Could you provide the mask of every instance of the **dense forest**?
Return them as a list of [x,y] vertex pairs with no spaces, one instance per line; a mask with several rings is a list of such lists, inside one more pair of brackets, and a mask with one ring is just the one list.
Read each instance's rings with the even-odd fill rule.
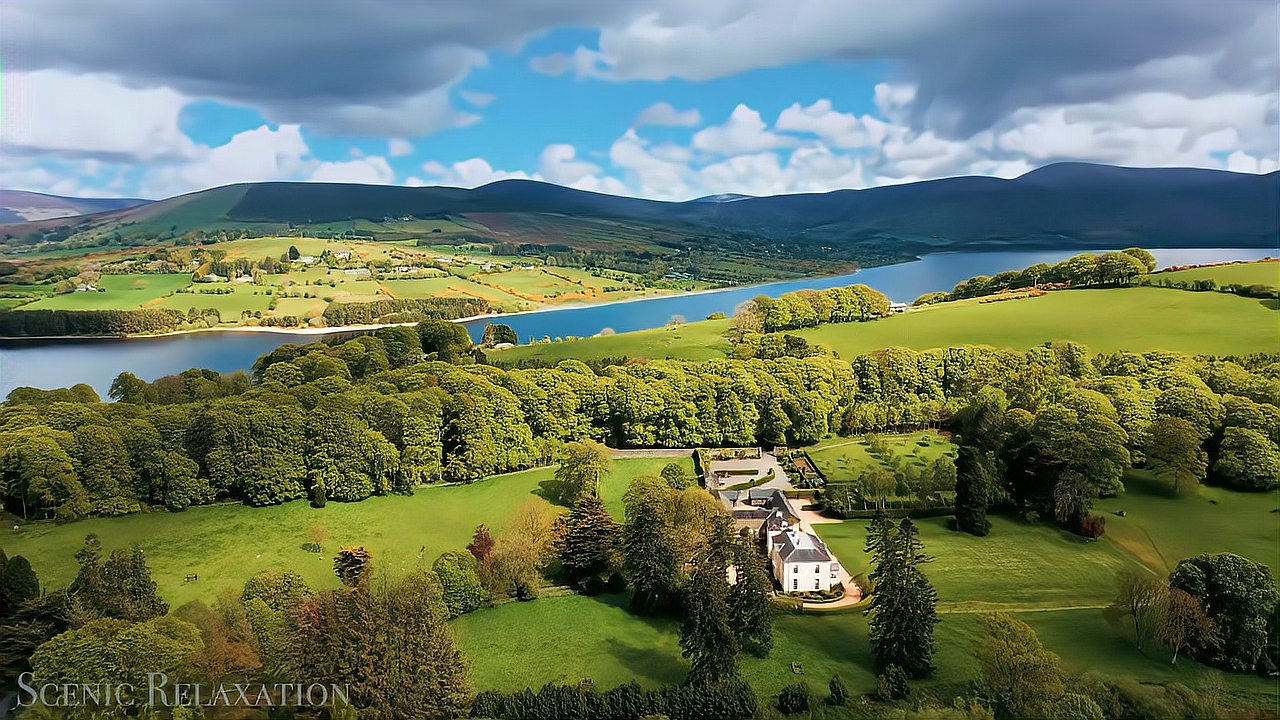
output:
[[[1194,358],[1173,353],[1094,355],[1076,344],[1057,344],[1019,352],[966,346],[921,352],[895,347],[846,361],[826,355],[698,362],[652,361],[596,369],[571,360],[546,368],[502,369],[476,362],[477,354],[463,327],[436,320],[413,327],[386,328],[339,344],[285,345],[258,359],[251,377],[193,370],[147,383],[125,372],[112,385],[113,403],[102,403],[88,387],[51,391],[19,388],[0,410],[0,478],[5,507],[28,518],[128,514],[149,503],[175,510],[228,498],[262,506],[296,499],[358,501],[373,495],[410,492],[423,483],[468,481],[550,462],[562,443],[591,438],[616,447],[675,447],[810,444],[831,433],[850,435],[948,425],[979,444],[983,462],[1006,478],[1002,499],[1082,532],[1092,498],[1121,491],[1120,474],[1137,463],[1173,463],[1182,482],[1210,479],[1244,489],[1272,488],[1280,474],[1280,357],[1269,356],[1229,359]],[[1177,441],[1189,458],[1164,459]]]

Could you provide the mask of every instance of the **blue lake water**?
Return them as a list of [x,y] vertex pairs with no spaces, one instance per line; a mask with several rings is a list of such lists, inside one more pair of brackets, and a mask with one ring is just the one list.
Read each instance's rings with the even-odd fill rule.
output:
[[[914,262],[862,270],[854,274],[811,278],[691,295],[664,297],[630,302],[572,307],[465,322],[472,337],[478,340],[489,321],[511,325],[524,343],[533,338],[595,335],[606,328],[624,332],[663,326],[677,315],[693,322],[715,312],[730,314],[742,303],[761,294],[772,296],[804,288],[820,289],[862,283],[882,291],[894,301],[909,302],[927,292],[951,289],[957,282],[973,276],[1018,269],[1040,262],[1055,263],[1079,251],[1014,251],[932,254]],[[126,370],[148,380],[196,367],[225,372],[249,368],[258,356],[280,345],[292,342],[309,342],[320,337],[281,333],[224,331],[149,338],[110,338],[43,341],[6,341],[0,344],[0,398],[19,386],[54,388],[87,382],[105,398],[113,377]],[[1276,249],[1207,249],[1151,249],[1160,266],[1257,259],[1278,254]]]

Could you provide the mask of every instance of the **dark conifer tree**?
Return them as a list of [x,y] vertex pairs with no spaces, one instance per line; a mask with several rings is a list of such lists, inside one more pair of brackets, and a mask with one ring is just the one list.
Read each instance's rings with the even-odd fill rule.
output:
[[956,464],[956,485],[955,516],[958,529],[977,536],[984,536],[989,533],[991,524],[987,519],[987,510],[990,504],[995,482],[994,462],[990,454],[970,445],[964,445],[959,448]]
[[598,496],[591,494],[582,497],[568,517],[561,553],[561,560],[567,579],[576,586],[588,578],[606,574],[616,567],[621,538],[621,529],[608,513]]
[[873,587],[870,633],[877,669],[882,671],[894,665],[913,677],[925,676],[932,670],[933,638],[934,626],[938,621],[936,610],[937,594],[918,566],[929,561],[918,538],[918,531],[910,519],[904,519],[896,527],[886,519],[878,517],[868,529],[868,547],[872,554],[874,569],[870,577]]
[[721,683],[735,679],[737,675],[738,640],[730,619],[729,590],[727,571],[732,558],[732,525],[727,515],[719,515],[715,520],[709,539],[706,555],[699,560],[690,580],[684,599],[684,617],[680,630],[681,655],[689,660],[691,666],[685,684],[698,685]]

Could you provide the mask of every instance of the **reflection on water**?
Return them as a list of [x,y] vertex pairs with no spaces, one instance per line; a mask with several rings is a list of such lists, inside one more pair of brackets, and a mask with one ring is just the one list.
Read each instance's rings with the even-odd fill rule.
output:
[[[1039,262],[1054,263],[1071,256],[1075,251],[1017,251],[932,254],[917,262],[867,269],[851,275],[812,278],[694,295],[655,298],[641,301],[569,308],[507,316],[499,320],[515,330],[523,342],[532,338],[594,335],[608,327],[618,333],[663,326],[676,314],[692,321],[716,312],[731,314],[738,305],[760,294],[775,295],[804,288],[821,289],[862,282],[883,292],[894,301],[910,302],[923,293],[948,289],[967,277],[1023,268]],[[284,343],[309,341],[313,338],[286,333],[210,332],[156,338],[37,341],[12,341],[0,346],[0,398],[19,386],[53,388],[88,382],[105,398],[113,377],[126,370],[148,380],[197,366],[223,372],[249,368],[258,356]],[[1277,254],[1276,249],[1152,249],[1161,266],[1255,259]],[[479,340],[489,319],[465,323],[472,337]]]

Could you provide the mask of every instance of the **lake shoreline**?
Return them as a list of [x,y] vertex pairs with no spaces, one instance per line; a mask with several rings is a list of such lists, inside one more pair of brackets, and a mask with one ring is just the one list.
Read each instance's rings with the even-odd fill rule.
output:
[[[242,326],[198,328],[150,334],[78,335],[33,336],[0,336],[0,343],[31,341],[85,340],[133,340],[182,336],[214,332],[238,333],[244,332],[288,334],[303,336],[309,336],[372,331],[389,327],[417,326],[418,321],[407,322],[344,326],[318,327],[294,327]],[[856,274],[864,268],[859,268],[851,273],[821,274],[743,285],[732,285],[723,287],[594,303],[570,303],[504,313],[487,313],[452,319],[448,322],[463,324],[482,320],[532,315],[542,313],[599,308],[675,298],[683,298],[741,290],[754,287],[766,287],[776,284]],[[921,261],[918,257],[913,260],[889,264],[898,265]]]

